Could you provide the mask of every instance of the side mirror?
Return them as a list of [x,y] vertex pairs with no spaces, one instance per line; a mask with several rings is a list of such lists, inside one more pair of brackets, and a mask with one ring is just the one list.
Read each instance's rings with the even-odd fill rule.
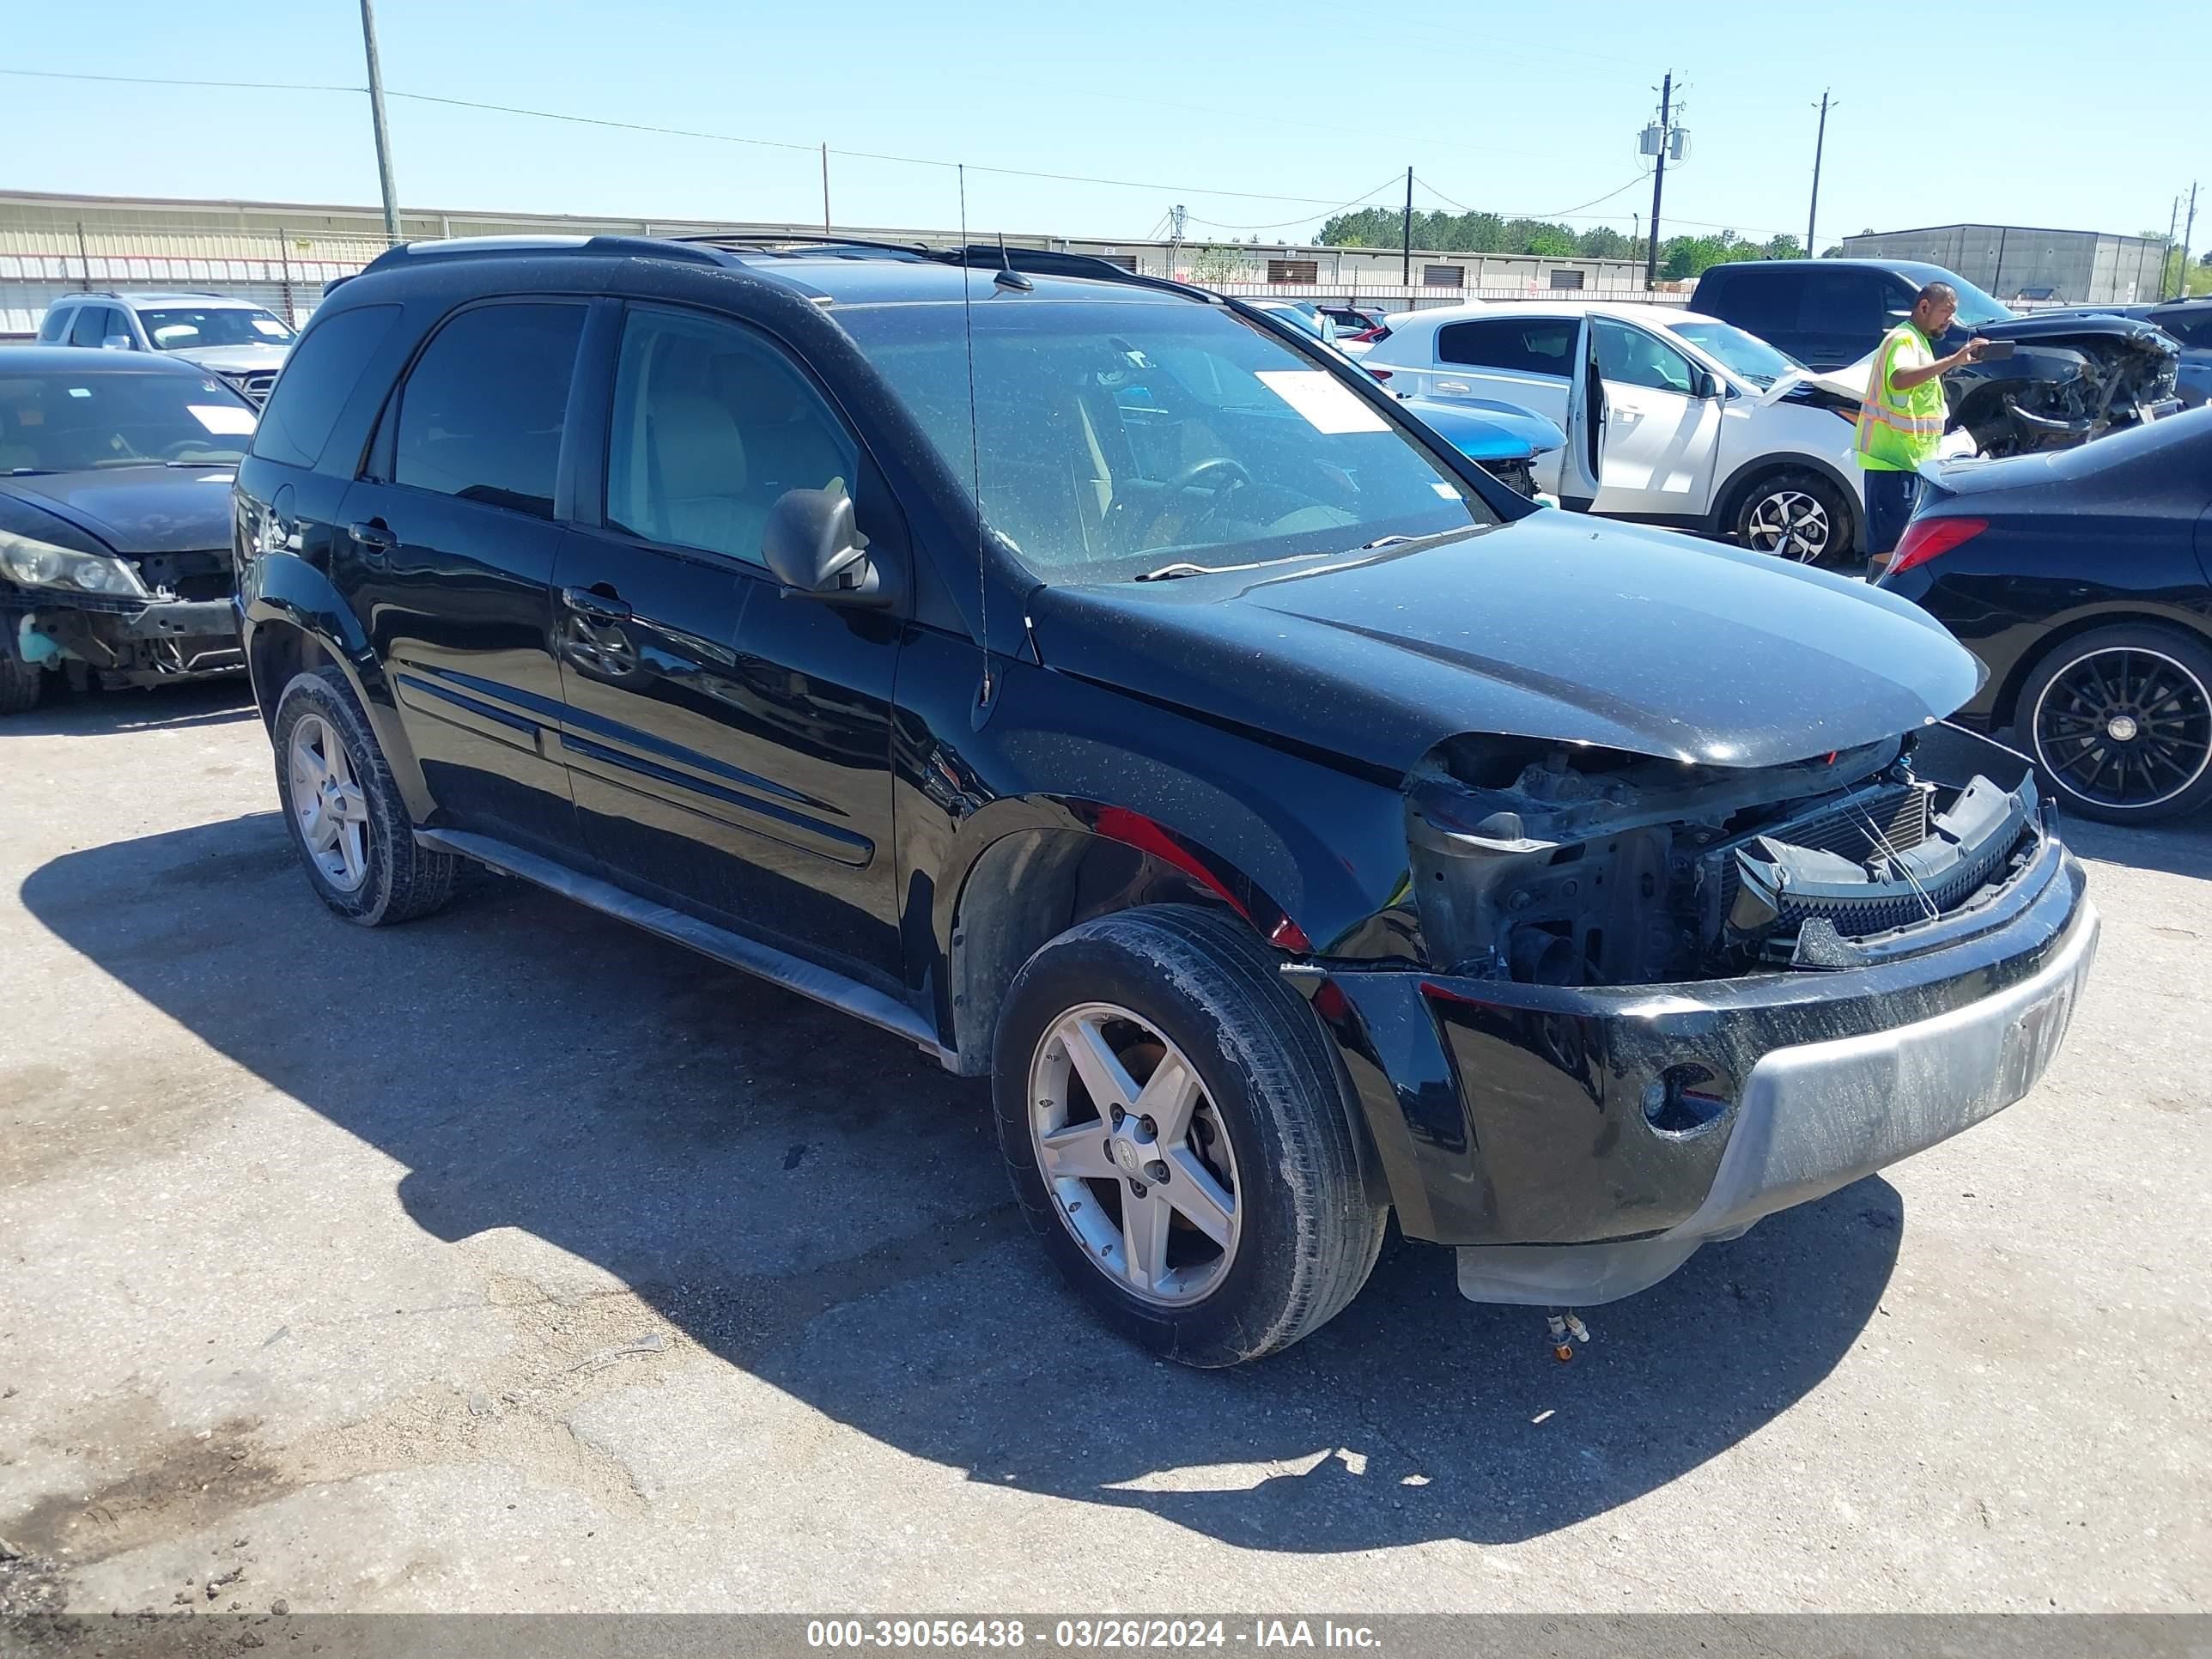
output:
[[773,506],[763,533],[763,557],[769,570],[781,582],[785,598],[810,598],[830,603],[874,607],[889,604],[877,568],[866,555],[866,539],[857,532],[854,502],[841,481],[823,489],[799,489],[786,492]]
[[1723,397],[1723,388],[1720,382],[1711,372],[1701,368],[1693,369],[1692,395],[1700,399],[1710,400]]

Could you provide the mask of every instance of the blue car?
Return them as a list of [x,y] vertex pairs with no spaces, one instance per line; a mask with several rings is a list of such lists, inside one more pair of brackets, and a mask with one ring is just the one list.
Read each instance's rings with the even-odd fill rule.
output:
[[1563,447],[1566,440],[1561,428],[1550,419],[1511,404],[1485,399],[1440,400],[1407,396],[1401,400],[1403,409],[1502,482],[1524,495],[1537,496],[1532,471],[1535,459]]

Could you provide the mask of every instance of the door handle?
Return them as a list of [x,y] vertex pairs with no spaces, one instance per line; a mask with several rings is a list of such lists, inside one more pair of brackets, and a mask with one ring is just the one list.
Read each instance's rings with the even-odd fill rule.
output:
[[375,551],[388,551],[398,544],[398,538],[381,519],[374,519],[365,521],[356,522],[348,526],[348,534],[359,546]]
[[1435,383],[1436,390],[1440,392],[1465,393],[1471,392],[1471,387],[1468,383],[1460,380],[1441,380]]
[[561,596],[563,605],[578,615],[593,622],[611,624],[629,620],[633,614],[630,605],[612,592],[603,592],[586,588],[570,586],[562,589]]

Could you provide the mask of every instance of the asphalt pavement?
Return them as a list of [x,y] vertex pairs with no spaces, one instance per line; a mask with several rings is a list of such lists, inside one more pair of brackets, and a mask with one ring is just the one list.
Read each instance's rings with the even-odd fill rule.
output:
[[428,922],[372,932],[337,921],[313,898],[277,818],[267,738],[238,686],[75,701],[0,724],[0,1606],[108,1610],[760,1609],[829,1611],[2203,1610],[2212,1580],[2212,822],[2152,831],[2070,825],[2106,920],[2100,963],[2056,1069],[2028,1099],[1965,1136],[1702,1255],[1657,1289],[1589,1314],[1594,1340],[1570,1365],[1554,1362],[1534,1312],[1464,1304],[1443,1250],[1396,1242],[1351,1310],[1286,1355],[1231,1374],[1159,1364],[1092,1325],[1021,1231],[992,1145],[985,1094],[891,1038],[527,886],[501,880]]

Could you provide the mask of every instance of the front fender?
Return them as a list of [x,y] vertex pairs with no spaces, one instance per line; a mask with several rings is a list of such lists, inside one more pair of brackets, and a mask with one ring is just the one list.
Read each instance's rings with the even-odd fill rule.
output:
[[271,674],[268,665],[297,663],[299,653],[271,648],[278,629],[310,643],[342,672],[368,722],[415,822],[428,818],[431,799],[398,714],[388,682],[359,617],[339,594],[324,571],[296,555],[274,552],[252,562],[243,573],[238,596],[241,634],[254,694],[266,721],[273,724],[276,703],[293,670],[286,666]]

